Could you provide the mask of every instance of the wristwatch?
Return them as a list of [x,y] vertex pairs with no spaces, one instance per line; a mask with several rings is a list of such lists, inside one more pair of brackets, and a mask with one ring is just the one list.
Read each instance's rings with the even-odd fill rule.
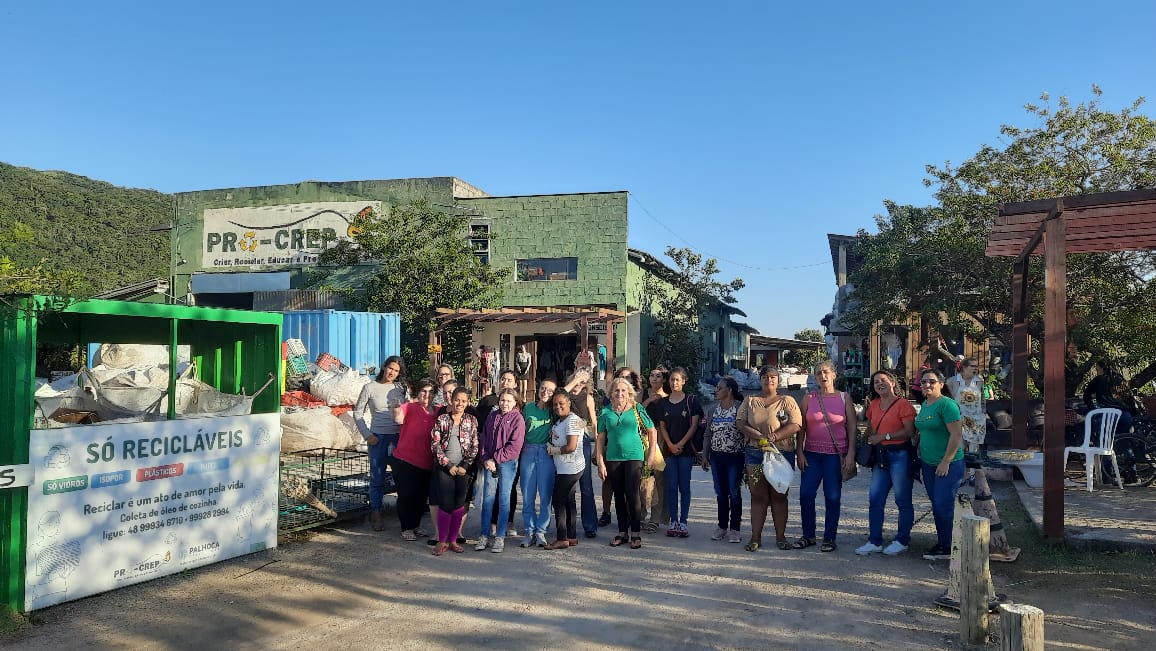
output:
[[886,433],[888,434],[885,434],[884,439],[887,441],[891,441],[892,439],[892,437],[890,433]]

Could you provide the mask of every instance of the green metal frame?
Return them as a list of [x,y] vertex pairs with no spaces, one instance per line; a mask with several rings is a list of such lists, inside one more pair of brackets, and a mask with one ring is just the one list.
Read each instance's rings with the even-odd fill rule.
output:
[[[210,308],[100,300],[84,300],[32,295],[0,295],[0,465],[28,464],[30,433],[34,422],[36,355],[37,344],[72,345],[82,346],[91,342],[169,345],[171,369],[176,367],[177,345],[190,345],[201,380],[226,393],[254,393],[274,375],[273,385],[254,400],[252,413],[274,413],[280,409],[282,314]],[[26,488],[0,490],[0,593],[7,611],[23,611],[28,496]],[[169,395],[175,395],[176,375],[170,374]],[[169,400],[169,419],[175,418],[175,400]]]

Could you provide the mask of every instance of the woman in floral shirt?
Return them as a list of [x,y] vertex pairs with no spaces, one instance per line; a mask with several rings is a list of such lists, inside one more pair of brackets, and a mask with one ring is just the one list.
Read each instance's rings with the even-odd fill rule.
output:
[[718,383],[715,394],[718,402],[708,417],[707,434],[704,438],[703,468],[712,472],[717,501],[717,526],[711,540],[721,540],[725,537],[731,543],[741,543],[740,525],[742,512],[741,486],[745,461],[745,436],[736,428],[736,417],[742,397],[737,383],[732,377],[723,377]]
[[448,549],[461,554],[464,550],[455,538],[464,517],[468,489],[473,480],[469,471],[478,455],[479,446],[478,423],[474,416],[465,412],[469,402],[469,390],[459,386],[452,394],[447,411],[437,418],[431,434],[431,449],[438,465],[433,478],[436,483],[439,509],[437,513],[439,540],[432,553],[439,556]]
[[983,396],[984,383],[982,376],[978,374],[978,364],[975,358],[968,357],[962,360],[959,373],[946,382],[958,405],[962,420],[962,435],[965,451],[978,451],[985,440],[987,416]]

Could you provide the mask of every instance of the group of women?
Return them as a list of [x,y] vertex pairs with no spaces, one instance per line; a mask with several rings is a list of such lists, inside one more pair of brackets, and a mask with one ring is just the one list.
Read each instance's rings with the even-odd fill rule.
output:
[[[836,367],[827,360],[813,369],[819,390],[804,396],[801,407],[792,396],[779,394],[779,371],[769,366],[760,371],[760,393],[744,397],[732,377],[720,379],[709,415],[685,389],[686,370],[655,368],[644,390],[632,368],[620,369],[607,387],[607,399],[597,415],[583,376],[561,390],[551,381],[540,382],[536,401],[523,405],[512,381],[497,393],[496,407],[480,422],[467,390],[449,381],[440,388],[430,378],[417,382],[411,395],[404,384],[404,362],[397,356],[386,359],[375,382],[368,384],[354,409],[371,454],[371,521],[375,530],[384,528],[381,499],[386,464],[392,465],[402,537],[410,541],[426,534],[419,524],[428,501],[438,530],[433,554],[464,551],[460,532],[477,472],[482,473],[481,534],[475,549],[503,552],[515,476],[522,479],[524,546],[559,550],[578,545],[575,491],[587,470],[595,470],[611,491],[619,529],[609,545],[641,548],[643,526],[652,533],[668,508],[667,536],[689,537],[690,476],[696,461],[712,473],[717,502],[717,526],[711,538],[741,544],[742,484],[746,482],[751,496],[751,534],[745,549],[759,551],[769,509],[777,548],[835,550],[844,477],[854,471],[858,425],[855,406],[846,394],[835,389]],[[898,382],[890,371],[878,371],[871,376],[872,398],[866,411],[868,442],[880,449],[869,492],[869,540],[855,552],[895,555],[908,550],[914,518],[911,487],[918,470],[931,501],[938,540],[926,558],[949,557],[954,493],[963,476],[963,421],[940,372],[928,369],[920,378],[925,401],[919,413],[898,392]],[[763,474],[764,454],[779,454],[800,470],[801,537],[787,538],[788,490],[778,491]],[[883,516],[888,494],[893,494],[899,513],[898,534],[883,546]],[[825,500],[822,537],[817,536],[816,500],[821,486]],[[550,505],[555,515],[555,540],[546,542]],[[583,449],[583,438],[594,434],[593,451]],[[434,406],[437,394],[444,393],[444,407]]]

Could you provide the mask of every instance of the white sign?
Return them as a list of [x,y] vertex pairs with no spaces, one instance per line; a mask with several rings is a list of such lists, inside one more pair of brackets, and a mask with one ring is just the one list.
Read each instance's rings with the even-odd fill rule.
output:
[[33,482],[34,474],[32,464],[24,464],[22,465],[6,465],[0,466],[0,490],[28,486]]
[[25,609],[37,609],[276,546],[277,524],[279,447],[279,413],[34,430],[30,438],[30,459],[36,467],[35,481],[28,490]]
[[283,266],[315,263],[320,253],[336,239],[348,239],[356,232],[357,220],[381,209],[381,201],[354,201],[350,202],[327,202],[258,207],[205,209],[203,217],[202,268],[212,269],[258,266]]

